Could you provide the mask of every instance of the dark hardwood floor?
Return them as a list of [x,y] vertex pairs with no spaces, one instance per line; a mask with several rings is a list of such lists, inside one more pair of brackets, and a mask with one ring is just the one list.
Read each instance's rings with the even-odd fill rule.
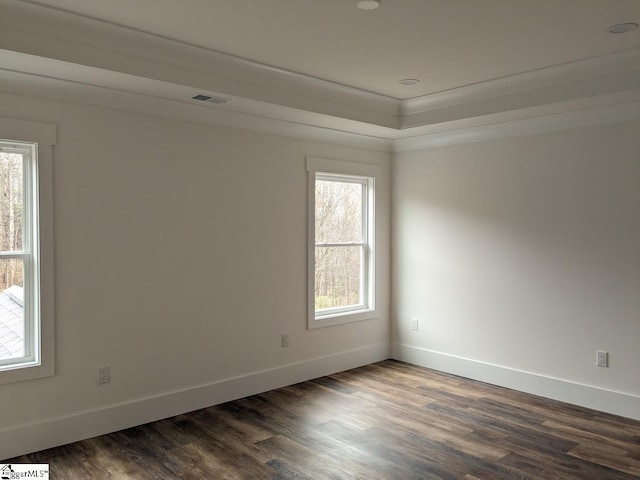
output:
[[134,428],[9,460],[10,463],[50,463],[51,479],[454,479],[625,480],[640,479],[640,422],[609,415],[389,360]]

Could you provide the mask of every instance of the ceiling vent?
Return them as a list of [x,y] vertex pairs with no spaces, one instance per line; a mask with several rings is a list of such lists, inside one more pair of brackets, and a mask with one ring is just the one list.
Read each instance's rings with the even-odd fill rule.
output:
[[216,104],[224,104],[231,100],[231,99],[227,98],[208,95],[202,94],[198,94],[191,97],[192,99]]

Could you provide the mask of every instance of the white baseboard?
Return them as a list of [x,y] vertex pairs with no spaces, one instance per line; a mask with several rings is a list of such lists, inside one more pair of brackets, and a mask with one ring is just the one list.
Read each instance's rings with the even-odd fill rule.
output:
[[384,343],[329,355],[252,373],[178,391],[164,393],[153,397],[139,399],[94,410],[87,411],[64,417],[49,419],[41,422],[0,430],[0,459],[6,459],[147,423],[211,406],[300,382],[380,361],[389,358],[389,345]]
[[633,419],[640,420],[640,397],[633,395],[574,382],[478,361],[412,346],[397,343],[391,345],[391,358],[401,361],[468,378],[516,390]]

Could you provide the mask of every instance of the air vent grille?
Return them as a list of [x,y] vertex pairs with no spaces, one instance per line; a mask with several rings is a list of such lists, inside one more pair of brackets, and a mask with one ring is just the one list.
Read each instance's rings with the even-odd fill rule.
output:
[[197,94],[191,97],[191,98],[195,100],[207,102],[217,104],[224,104],[231,100],[231,99],[227,98],[208,95],[202,94]]

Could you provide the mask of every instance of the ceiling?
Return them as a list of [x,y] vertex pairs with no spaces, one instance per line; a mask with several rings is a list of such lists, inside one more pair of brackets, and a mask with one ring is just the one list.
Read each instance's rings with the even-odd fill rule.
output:
[[[611,25],[624,22],[640,22],[640,0],[383,0],[380,8],[370,11],[359,10],[354,0],[38,0],[36,2],[262,63],[398,99],[405,99],[519,73],[640,46],[640,31],[624,35],[611,35],[606,29]],[[416,86],[402,86],[398,80],[416,77],[422,81]]]
[[[364,12],[351,0],[0,0],[0,93],[45,97],[301,138],[386,151],[398,151],[583,125],[640,118],[640,28],[625,34],[610,34],[608,27],[625,22],[640,23],[640,0],[383,0],[379,9]],[[223,97],[227,102],[210,103],[193,100],[195,94]],[[404,86],[400,79],[420,78],[418,85]]]

